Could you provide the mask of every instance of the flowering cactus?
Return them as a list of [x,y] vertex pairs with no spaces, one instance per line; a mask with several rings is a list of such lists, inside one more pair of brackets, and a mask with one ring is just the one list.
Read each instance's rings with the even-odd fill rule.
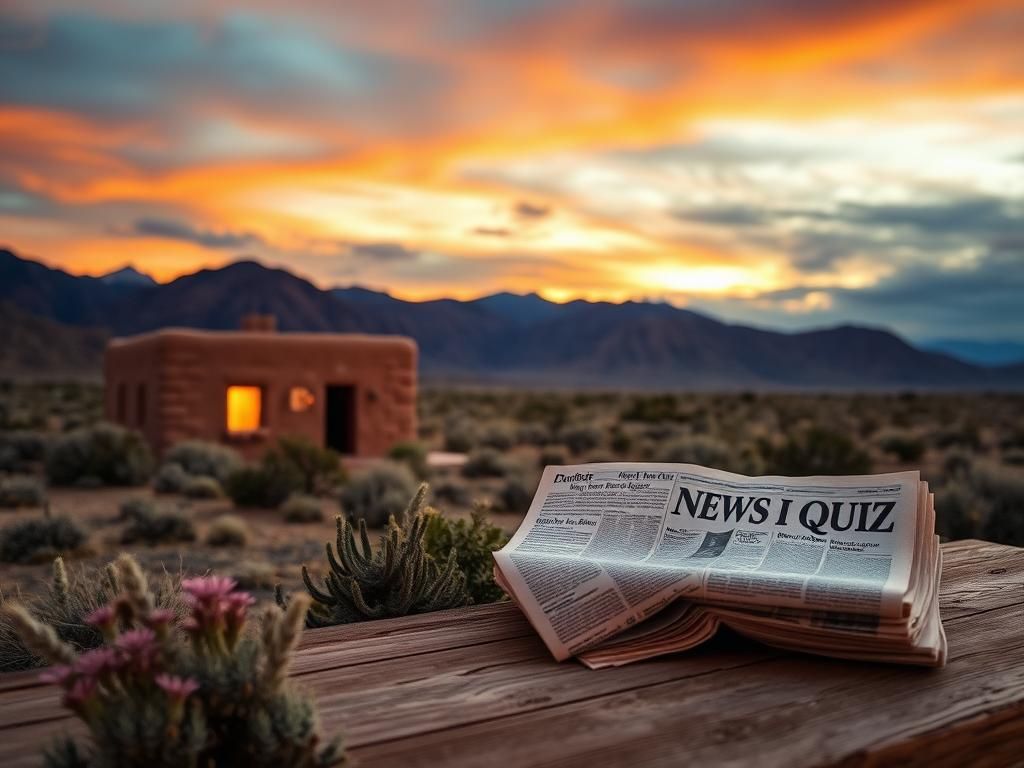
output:
[[235,591],[235,581],[221,577],[186,579],[181,583],[192,613],[178,626],[173,611],[155,608],[143,573],[134,559],[124,555],[115,563],[124,594],[90,614],[87,621],[104,636],[104,645],[81,654],[18,605],[5,607],[28,648],[53,664],[41,677],[64,690],[63,703],[87,724],[92,743],[84,751],[71,739],[62,740],[44,755],[48,768],[155,768],[251,766],[317,768],[342,765],[344,758],[338,740],[319,749],[314,705],[287,682],[287,667],[309,605],[308,597],[294,600],[286,612],[270,609],[255,632],[246,621],[254,599],[246,593]]

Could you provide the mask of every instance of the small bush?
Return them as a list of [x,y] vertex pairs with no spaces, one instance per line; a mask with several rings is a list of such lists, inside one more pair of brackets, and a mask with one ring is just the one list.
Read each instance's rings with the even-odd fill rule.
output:
[[95,426],[78,429],[63,435],[54,442],[46,462],[47,477],[52,485],[93,487],[97,485],[122,486],[140,485],[147,480],[152,470],[152,457],[148,447],[140,434],[115,425],[103,423]]
[[514,427],[509,424],[498,422],[492,422],[485,425],[480,431],[478,442],[480,446],[492,448],[501,451],[507,451],[516,443],[516,436]]
[[440,482],[433,486],[433,498],[439,502],[444,502],[456,506],[469,506],[473,500],[469,489],[466,484],[456,479],[447,479]]
[[462,475],[468,478],[497,477],[504,477],[509,473],[510,469],[506,461],[498,451],[490,448],[482,448],[471,452],[462,468]]
[[157,471],[153,479],[152,484],[154,491],[161,494],[173,494],[182,493],[192,478],[179,463],[171,462],[162,465]]
[[846,434],[819,427],[814,427],[801,434],[790,436],[784,444],[772,452],[769,458],[770,473],[789,476],[863,474],[870,473],[872,469],[871,460],[867,453],[857,447]]
[[1007,465],[1018,467],[1024,466],[1024,449],[1020,448],[1008,448],[1003,451],[1002,456],[1002,462]]
[[530,482],[522,476],[515,475],[506,479],[499,492],[499,498],[501,509],[511,513],[524,513],[529,507],[536,489],[536,482]]
[[945,539],[961,539],[977,537],[981,528],[982,507],[976,495],[963,483],[955,482],[947,485],[936,492],[935,506],[936,520],[936,532]]
[[400,521],[409,499],[416,492],[417,482],[411,471],[405,465],[390,462],[379,464],[353,476],[340,493],[340,502],[343,514],[356,521],[364,520],[370,528],[384,527],[391,516]]
[[558,466],[568,464],[568,458],[564,449],[559,446],[548,446],[541,450],[538,461],[539,468],[543,469],[548,466]]
[[86,542],[86,534],[77,524],[67,517],[45,517],[16,522],[0,530],[0,562],[17,563],[29,563],[52,558],[59,554],[74,551]]
[[231,474],[225,484],[224,489],[235,505],[240,507],[277,508],[293,493],[301,491],[303,484],[302,477],[284,465],[276,463],[268,467],[264,465],[242,467]]
[[207,476],[197,476],[189,479],[183,490],[183,495],[188,498],[193,499],[216,499],[220,498],[224,495],[223,490],[219,482],[215,478]]
[[335,487],[344,481],[344,474],[340,463],[341,457],[336,451],[321,447],[302,437],[282,437],[276,443],[264,456],[260,464],[264,470],[277,477],[297,478],[297,486],[293,490],[311,494],[327,493],[333,491]]
[[122,533],[121,541],[125,544],[141,543],[152,546],[164,543],[189,542],[196,540],[196,534],[192,521],[179,510],[153,510],[138,510]]
[[237,515],[222,515],[211,521],[205,539],[205,543],[210,546],[217,547],[244,547],[250,542],[251,532],[247,522]]
[[393,461],[407,465],[416,477],[420,479],[426,479],[428,472],[428,465],[427,461],[428,453],[427,448],[423,443],[416,441],[402,441],[397,443],[389,450],[388,457]]
[[459,568],[466,575],[466,586],[474,602],[478,604],[495,602],[504,599],[504,594],[494,581],[492,552],[501,548],[507,542],[507,537],[500,527],[490,524],[485,507],[478,507],[473,510],[470,520],[461,519],[451,520],[435,510],[429,515],[424,542],[426,550],[436,561],[443,561],[453,550]]
[[542,423],[526,423],[518,426],[516,433],[516,443],[525,445],[542,446],[551,442],[552,438],[550,429]]
[[886,453],[894,455],[898,460],[904,463],[916,461],[922,457],[926,450],[926,443],[922,438],[904,430],[893,430],[884,431],[877,440],[880,449]]
[[0,471],[16,473],[32,472],[37,465],[45,461],[50,439],[45,433],[29,431],[11,431],[9,432],[0,432]]
[[581,425],[563,429],[560,435],[560,441],[565,444],[572,454],[579,455],[595,449],[601,445],[603,434],[599,428],[589,425]]
[[119,515],[118,519],[121,521],[132,521],[141,516],[151,516],[156,513],[156,505],[153,500],[145,497],[132,497],[122,502],[119,509]]
[[686,463],[721,469],[726,469],[730,465],[731,453],[729,446],[720,440],[704,435],[678,436],[659,449],[657,461],[668,463]]
[[229,447],[217,443],[199,440],[188,440],[175,444],[164,457],[164,464],[178,464],[187,475],[195,477],[209,477],[223,483],[232,473],[243,465],[242,459],[238,453]]
[[444,450],[451,452],[462,453],[469,452],[474,446],[477,440],[476,431],[468,421],[450,421],[445,424],[444,431]]
[[39,507],[45,503],[46,496],[43,483],[37,478],[32,476],[11,476],[9,477],[0,477],[0,508]]
[[307,523],[320,522],[325,518],[320,498],[303,494],[293,494],[280,506],[286,523]]

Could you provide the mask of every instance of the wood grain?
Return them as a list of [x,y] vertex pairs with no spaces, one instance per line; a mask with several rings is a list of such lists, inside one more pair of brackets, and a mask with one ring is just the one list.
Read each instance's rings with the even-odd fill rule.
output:
[[[584,766],[755,765],[761,766],[1024,765],[1024,550],[969,540],[945,545],[940,602],[950,646],[950,663],[938,670],[839,661],[773,651],[727,633],[692,653],[593,673],[574,663],[556,664],[517,610],[507,603],[306,632],[293,669],[293,677],[317,698],[326,733],[343,732],[352,754],[365,766]],[[38,684],[35,673],[0,676],[0,767],[38,766],[38,749],[55,733],[81,727],[63,714],[53,688]]]

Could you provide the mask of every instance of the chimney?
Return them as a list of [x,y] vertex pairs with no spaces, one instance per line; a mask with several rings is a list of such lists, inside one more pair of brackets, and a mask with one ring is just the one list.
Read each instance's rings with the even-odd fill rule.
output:
[[240,322],[240,330],[247,332],[275,332],[277,329],[277,320],[275,314],[248,313],[242,316]]

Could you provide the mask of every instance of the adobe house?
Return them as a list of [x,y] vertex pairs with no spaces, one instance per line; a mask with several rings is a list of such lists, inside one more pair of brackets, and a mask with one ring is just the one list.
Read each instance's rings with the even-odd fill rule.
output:
[[168,329],[110,341],[105,354],[105,406],[107,419],[141,432],[158,455],[181,439],[201,439],[229,444],[248,458],[258,458],[277,436],[302,436],[348,456],[375,457],[384,455],[395,442],[416,438],[417,346],[406,337],[312,333],[277,333],[273,316],[244,317],[242,331],[212,331]]

